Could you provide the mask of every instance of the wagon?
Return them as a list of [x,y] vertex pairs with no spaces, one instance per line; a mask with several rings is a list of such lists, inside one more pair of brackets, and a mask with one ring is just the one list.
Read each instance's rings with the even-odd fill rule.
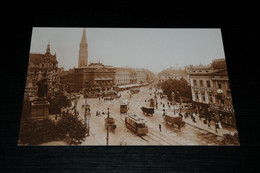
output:
[[185,124],[185,122],[183,121],[181,116],[172,116],[164,114],[163,113],[163,117],[166,123],[167,124],[171,124],[172,126],[177,125],[179,129],[180,128],[183,127]]
[[141,109],[142,110],[144,115],[146,115],[153,116],[154,112],[154,108],[152,107],[146,107],[142,106]]
[[116,127],[116,125],[114,119],[110,117],[111,118],[106,118],[105,121],[105,128],[108,129],[106,128],[111,127],[112,130],[113,128],[113,131]]

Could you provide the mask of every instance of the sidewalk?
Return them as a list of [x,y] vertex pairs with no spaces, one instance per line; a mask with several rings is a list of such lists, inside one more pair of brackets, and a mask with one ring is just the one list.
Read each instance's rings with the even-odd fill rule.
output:
[[193,122],[191,118],[189,117],[186,118],[183,118],[183,121],[188,124],[195,127],[213,134],[223,137],[224,134],[228,134],[235,135],[233,134],[237,131],[235,129],[231,129],[221,128],[217,129],[217,134],[216,132],[215,125],[214,121],[211,125],[209,129],[208,124],[204,124],[203,121],[204,120],[203,117],[200,121],[196,116],[196,122]]
[[[193,122],[190,116],[186,118],[183,117],[183,121],[188,124],[195,127],[208,132],[216,135],[219,136],[223,137],[224,134],[229,134],[234,135],[234,133],[237,133],[237,130],[233,128],[221,128],[217,129],[217,133],[215,127],[215,122],[212,121],[209,129],[208,124],[204,124],[203,122],[204,118],[201,118],[201,121],[198,116],[195,117],[196,121],[197,122]],[[163,99],[161,99],[162,103],[165,103],[165,107],[164,107],[160,104],[158,105],[158,109],[155,110],[159,111],[163,111],[164,108],[166,112],[174,113],[174,109],[172,105],[169,109],[168,105],[166,105],[167,102]],[[179,112],[179,108],[175,108],[176,112],[175,114],[177,115]],[[183,115],[183,112],[182,113]]]

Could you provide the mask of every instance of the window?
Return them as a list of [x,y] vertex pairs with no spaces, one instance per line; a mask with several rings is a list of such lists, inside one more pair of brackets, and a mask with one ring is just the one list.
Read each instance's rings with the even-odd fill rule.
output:
[[210,82],[211,81],[207,81],[207,87],[211,87]]
[[200,100],[199,99],[198,93],[195,93],[196,100]]
[[212,94],[209,94],[209,102],[212,103],[213,101],[213,99]]
[[222,84],[219,82],[218,84],[218,88],[221,89],[222,88]]
[[203,80],[200,80],[200,86],[205,86],[203,84]]
[[206,101],[205,96],[204,92],[203,94],[202,92],[202,100],[205,101]]
[[197,86],[197,81],[195,80],[193,80],[194,86]]

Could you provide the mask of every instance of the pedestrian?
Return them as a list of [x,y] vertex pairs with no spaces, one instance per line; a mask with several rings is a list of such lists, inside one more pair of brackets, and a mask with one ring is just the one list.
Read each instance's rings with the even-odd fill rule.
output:
[[96,112],[96,116],[98,116],[98,109]]
[[210,123],[210,119],[208,119],[208,128],[212,129],[211,128]]
[[193,122],[196,122],[194,115],[193,117]]
[[159,129],[161,133],[161,124],[159,124]]
[[57,114],[55,114],[55,120],[57,120]]

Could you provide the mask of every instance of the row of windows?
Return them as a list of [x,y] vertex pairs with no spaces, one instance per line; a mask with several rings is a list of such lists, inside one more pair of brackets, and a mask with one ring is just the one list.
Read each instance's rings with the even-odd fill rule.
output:
[[[212,94],[208,94],[208,100],[211,104],[213,102],[213,98]],[[206,98],[205,93],[201,93],[201,99],[204,103],[206,100]],[[199,98],[199,92],[198,94],[196,91],[195,96],[196,101],[197,101],[201,100]]]
[[41,67],[47,68],[51,68],[55,67],[55,64],[51,63],[46,63],[34,64],[30,63],[29,65],[30,67],[43,68]]
[[47,72],[48,74],[51,73],[56,73],[55,69],[54,71],[52,70],[28,70],[28,75],[38,75],[38,73],[43,73]]
[[111,81],[104,81],[100,80],[102,81],[95,81],[96,84],[104,85],[109,84],[113,84],[113,83],[112,79]]
[[206,85],[204,85],[204,81],[202,80],[200,80],[196,81],[198,80],[193,80],[194,87],[195,86],[207,87],[211,87],[211,85],[210,81],[207,80],[206,83]]
[[[27,80],[37,80],[41,78],[37,75],[33,75],[35,76],[27,76]],[[57,76],[53,76],[55,75],[47,77],[52,80],[56,80],[57,78]]]
[[[208,79],[206,82],[206,85],[203,80],[193,80],[193,82],[194,86],[209,87],[211,87],[211,83]],[[222,89],[223,85],[225,85],[225,83],[221,82],[217,82],[217,87],[218,89]],[[227,88],[230,89],[229,84],[228,82],[227,84]]]
[[119,79],[115,81],[118,83],[129,83],[130,81],[130,79]]

